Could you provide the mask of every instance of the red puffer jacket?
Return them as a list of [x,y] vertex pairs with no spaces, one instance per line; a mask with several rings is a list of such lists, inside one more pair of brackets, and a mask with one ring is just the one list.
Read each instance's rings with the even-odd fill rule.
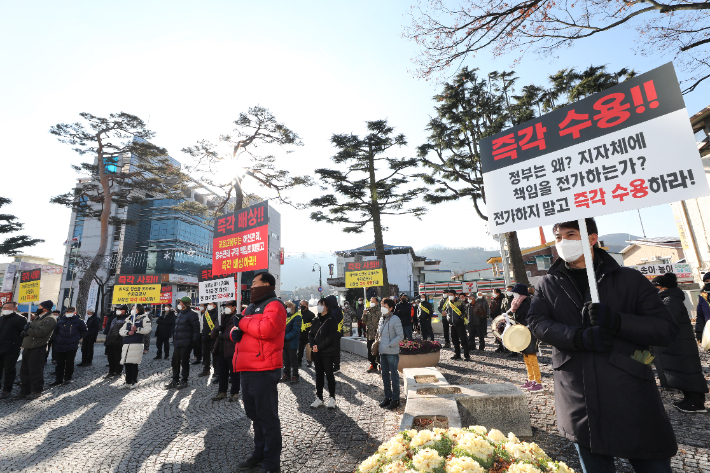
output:
[[252,371],[267,371],[283,367],[283,351],[287,314],[283,303],[278,300],[274,300],[261,309],[262,305],[258,304],[248,309],[245,314],[251,309],[255,312],[244,316],[239,323],[239,328],[243,333],[241,340],[236,344],[233,362],[233,368],[235,372]]

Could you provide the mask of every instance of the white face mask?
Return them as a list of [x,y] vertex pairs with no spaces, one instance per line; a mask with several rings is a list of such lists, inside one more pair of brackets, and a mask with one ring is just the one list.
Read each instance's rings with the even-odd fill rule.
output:
[[448,299],[452,301],[455,299],[455,296],[451,295],[447,297],[449,298]]
[[564,239],[555,243],[556,249],[559,255],[564,261],[569,262],[573,262],[579,259],[584,253],[584,249],[582,240],[572,240]]
[[321,313],[322,315],[324,308],[322,305],[318,305],[317,307],[317,311],[320,315]]
[[116,314],[120,316],[121,315],[123,315],[124,311],[122,310],[118,310],[117,309]]
[[292,310],[289,306],[289,308],[287,308],[287,314],[290,314],[288,315],[292,314]]
[[215,306],[211,304],[207,306],[207,310],[211,311],[214,310]]
[[179,306],[178,304],[178,308],[181,312],[184,308],[184,307],[181,303]]
[[224,309],[224,313],[227,314],[231,314],[232,312],[232,308],[230,307],[225,307]]
[[506,291],[505,294],[508,297],[510,297],[514,294],[510,291]]
[[133,316],[137,315],[137,308],[136,310],[135,308],[131,310],[131,315],[135,315]]
[[381,314],[384,315],[388,314],[389,312],[389,310],[384,306],[383,305],[380,309]]
[[15,311],[13,310],[2,310],[2,315],[9,315],[13,313]]
[[168,306],[167,305],[164,309],[166,312],[170,310],[172,308]]
[[76,314],[73,312],[68,312],[64,314],[66,315],[64,316],[68,317],[72,317]]

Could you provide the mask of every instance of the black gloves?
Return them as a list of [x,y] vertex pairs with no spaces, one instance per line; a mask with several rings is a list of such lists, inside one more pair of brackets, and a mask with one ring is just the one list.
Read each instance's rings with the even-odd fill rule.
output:
[[621,318],[618,313],[612,311],[608,305],[601,303],[586,302],[584,308],[583,313],[587,313],[591,327],[599,327],[609,331],[613,334],[618,333],[621,327]]
[[611,351],[613,344],[613,335],[610,330],[600,327],[593,327],[585,329],[580,329],[576,332],[573,342],[577,350],[582,351],[606,352]]
[[21,337],[23,337],[23,338],[28,336],[28,333],[26,331],[22,331],[21,333]]

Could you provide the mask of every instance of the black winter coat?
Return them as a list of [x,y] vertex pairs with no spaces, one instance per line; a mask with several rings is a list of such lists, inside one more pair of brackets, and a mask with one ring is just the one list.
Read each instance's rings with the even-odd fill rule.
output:
[[87,319],[86,324],[88,334],[83,338],[88,339],[92,339],[95,341],[101,328],[101,320],[97,314],[94,314]]
[[4,354],[6,353],[20,350],[23,338],[21,334],[23,332],[24,328],[27,323],[27,319],[15,311],[12,314],[5,316],[0,315],[0,354]]
[[173,333],[173,343],[175,347],[189,347],[200,341],[200,331],[199,314],[188,308],[177,315]]
[[170,310],[166,313],[164,313],[157,318],[155,320],[157,327],[156,326],[155,336],[162,338],[172,338],[176,319],[176,313],[172,310]]
[[318,350],[317,354],[323,356],[330,356],[335,355],[336,343],[340,335],[338,331],[338,322],[334,317],[329,314],[325,314],[314,318],[309,335],[309,343],[311,347],[317,346]]
[[314,313],[308,309],[301,309],[302,325],[300,336],[300,340],[308,341],[308,338],[312,323],[316,317]]
[[705,393],[709,392],[707,384],[703,374],[698,349],[689,315],[684,303],[685,295],[679,287],[667,289],[659,293],[664,303],[669,309],[679,327],[679,333],[672,345],[665,347],[653,347],[655,357],[654,362],[662,386],[687,391]]
[[400,319],[402,326],[412,326],[412,305],[408,302],[399,302],[395,307],[394,312]]
[[[531,300],[530,296],[526,296],[514,314],[515,321],[522,325],[528,326],[528,314],[531,307]],[[535,336],[531,330],[531,339],[530,343],[527,348],[520,353],[527,354],[536,354],[538,350],[538,341]]]
[[123,345],[123,337],[118,333],[126,320],[126,319],[123,315],[122,318],[114,318],[110,324],[108,324],[105,330],[106,336],[104,343],[105,346],[110,346]]
[[58,321],[54,332],[56,336],[52,346],[52,350],[58,352],[66,352],[77,351],[81,339],[88,333],[86,325],[82,319],[75,315],[71,317],[61,316]]
[[673,430],[659,394],[651,367],[631,358],[637,350],[649,350],[651,346],[669,346],[678,334],[679,327],[661,300],[655,287],[637,270],[619,266],[614,259],[601,249],[595,249],[594,260],[600,300],[621,317],[621,326],[610,352],[577,351],[574,342],[575,334],[589,323],[582,318],[583,302],[591,300],[589,291],[583,300],[573,283],[562,259],[557,260],[539,282],[527,319],[528,326],[538,339],[553,346],[552,361],[557,422],[560,433],[569,440],[587,447],[597,454],[634,459],[668,459],[677,453],[677,444]]
[[434,309],[432,304],[427,301],[422,301],[418,308],[418,317],[420,323],[424,323],[430,321],[434,313]]
[[207,341],[211,339],[210,335],[213,329],[209,325],[206,318],[206,315],[209,315],[215,329],[219,325],[218,314],[218,309],[216,308],[211,311],[206,311],[199,315],[202,323],[201,336],[202,341]]

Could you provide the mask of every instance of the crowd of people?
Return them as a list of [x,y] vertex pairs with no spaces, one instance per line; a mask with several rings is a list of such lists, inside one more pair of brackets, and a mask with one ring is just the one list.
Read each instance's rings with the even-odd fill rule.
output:
[[[150,305],[116,306],[104,324],[90,309],[83,318],[70,306],[60,315],[52,301],[43,301],[32,315],[18,313],[16,302],[4,303],[0,320],[0,359],[1,399],[38,399],[44,389],[44,370],[50,354],[55,368],[53,386],[72,383],[76,355],[81,346],[81,367],[91,366],[99,332],[103,329],[109,379],[124,376],[123,388],[136,388],[142,356],[147,353],[153,330],[157,352],[154,360],[171,359],[172,378],[165,389],[181,389],[188,385],[191,365],[202,365],[198,376],[213,376],[217,390],[213,400],[241,401],[254,429],[254,453],[238,465],[241,470],[261,466],[264,472],[279,471],[282,444],[278,404],[278,383],[298,384],[303,365],[314,368],[315,394],[311,408],[336,408],[336,374],[340,368],[340,339],[356,326],[357,335],[367,337],[369,373],[380,374],[384,393],[380,407],[393,410],[400,406],[399,365],[400,342],[417,337],[434,341],[433,323],[442,325],[444,348],[453,348],[453,359],[470,361],[474,350],[484,355],[489,320],[503,317],[505,326],[520,325],[530,331],[530,343],[510,350],[496,337],[496,353],[523,358],[529,380],[520,387],[534,393],[544,389],[537,357],[540,342],[552,346],[555,402],[559,431],[574,443],[585,471],[613,471],[613,456],[629,458],[636,471],[670,471],[670,459],[677,449],[674,433],[661,400],[650,364],[652,359],[662,387],[681,390],[684,397],[673,405],[684,413],[706,412],[704,402],[708,388],[702,369],[697,345],[710,318],[710,273],[705,274],[694,328],[675,275],[669,272],[650,281],[633,269],[621,267],[597,245],[597,231],[594,219],[586,219],[600,302],[592,301],[578,222],[565,222],[554,227],[559,257],[533,290],[522,283],[496,290],[488,297],[482,293],[470,294],[449,290],[442,295],[437,312],[430,296],[373,297],[339,305],[335,295],[319,300],[314,314],[306,301],[283,301],[276,296],[274,275],[257,273],[251,288],[251,302],[239,308],[236,301],[201,304],[195,308],[190,297],[184,297],[153,314]],[[22,351],[19,394],[12,396],[17,362]]]

